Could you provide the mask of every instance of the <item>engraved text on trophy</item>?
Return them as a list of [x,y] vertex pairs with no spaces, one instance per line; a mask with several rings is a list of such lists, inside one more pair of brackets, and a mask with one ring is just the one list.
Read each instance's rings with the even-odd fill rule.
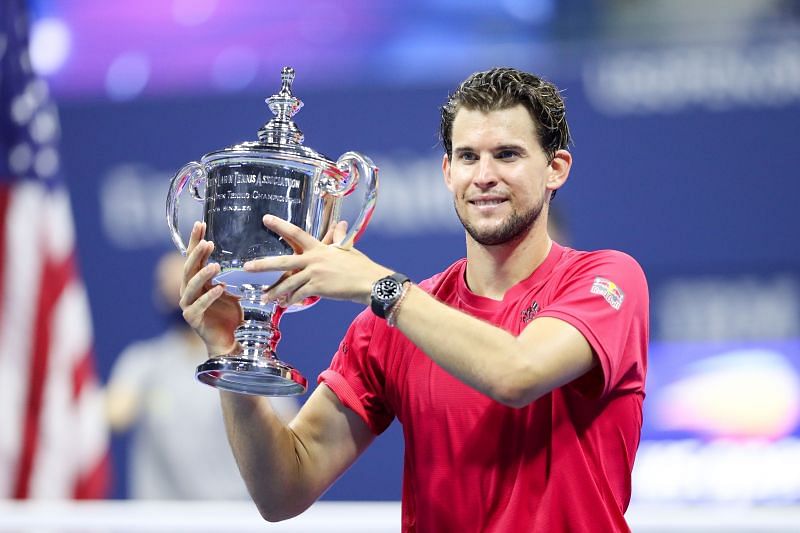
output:
[[293,253],[291,246],[278,236],[264,227],[262,221],[263,214],[271,214],[300,226],[304,225],[303,217],[308,207],[307,174],[294,169],[277,166],[264,170],[263,166],[240,164],[212,169],[208,177],[205,203],[206,219],[210,233],[205,237],[216,244],[211,259],[220,263],[223,268],[240,266],[244,261],[259,257],[289,254]]

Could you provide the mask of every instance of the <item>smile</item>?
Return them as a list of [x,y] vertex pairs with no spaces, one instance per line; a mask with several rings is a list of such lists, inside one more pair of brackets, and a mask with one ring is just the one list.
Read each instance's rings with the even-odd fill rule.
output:
[[492,198],[488,199],[478,199],[470,200],[469,203],[479,207],[491,207],[499,205],[505,202],[507,200],[500,198]]

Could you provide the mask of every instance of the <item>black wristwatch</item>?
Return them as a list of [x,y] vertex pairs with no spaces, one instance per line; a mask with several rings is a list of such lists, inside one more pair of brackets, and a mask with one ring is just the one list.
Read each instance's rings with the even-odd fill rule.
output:
[[402,294],[403,284],[411,280],[406,276],[399,273],[394,273],[390,275],[380,279],[373,284],[371,294],[371,309],[374,314],[381,318],[385,319],[392,308],[397,302]]

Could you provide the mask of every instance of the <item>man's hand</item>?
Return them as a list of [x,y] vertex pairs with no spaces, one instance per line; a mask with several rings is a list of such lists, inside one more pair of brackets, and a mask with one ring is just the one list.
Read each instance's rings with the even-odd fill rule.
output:
[[284,271],[288,273],[263,296],[263,301],[278,300],[287,307],[311,296],[317,296],[340,300],[350,300],[358,303],[369,304],[372,284],[377,280],[393,272],[374,262],[362,253],[352,248],[343,248],[331,243],[341,242],[346,233],[346,223],[340,222],[321,242],[298,227],[277,217],[265,214],[263,221],[265,226],[291,243],[295,251],[295,255],[262,258],[246,262],[243,269],[251,272],[272,271]]
[[180,306],[183,311],[183,317],[205,342],[210,356],[232,353],[236,346],[234,331],[243,320],[243,312],[237,298],[226,292],[223,285],[212,285],[211,280],[221,271],[218,263],[206,264],[214,247],[213,242],[202,240],[206,227],[205,223],[196,222],[193,227],[187,251],[182,280]]

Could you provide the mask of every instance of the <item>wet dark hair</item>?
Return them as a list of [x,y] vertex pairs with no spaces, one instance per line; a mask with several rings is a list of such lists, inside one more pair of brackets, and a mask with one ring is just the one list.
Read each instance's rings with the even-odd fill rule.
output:
[[564,102],[557,87],[551,83],[535,75],[509,67],[500,67],[475,73],[464,80],[441,108],[440,139],[448,158],[452,158],[452,128],[456,113],[461,108],[486,112],[507,109],[520,103],[528,110],[534,122],[539,142],[548,157],[548,161],[552,160],[557,150],[567,148],[571,141]]

